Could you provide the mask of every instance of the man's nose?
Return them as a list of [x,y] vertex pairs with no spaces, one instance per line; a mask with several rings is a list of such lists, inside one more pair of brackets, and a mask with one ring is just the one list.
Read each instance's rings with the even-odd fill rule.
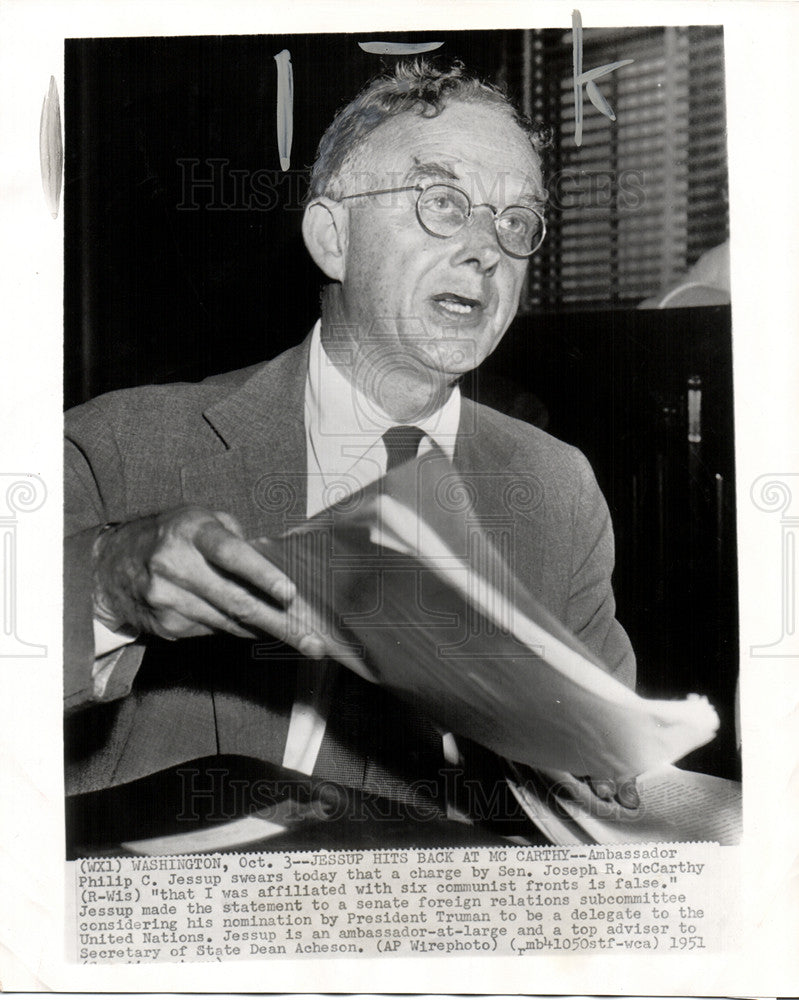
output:
[[502,250],[498,242],[493,213],[487,205],[472,209],[472,214],[463,227],[453,238],[457,243],[453,256],[453,263],[458,264],[464,263],[473,265],[478,270],[489,274],[493,273],[502,255]]

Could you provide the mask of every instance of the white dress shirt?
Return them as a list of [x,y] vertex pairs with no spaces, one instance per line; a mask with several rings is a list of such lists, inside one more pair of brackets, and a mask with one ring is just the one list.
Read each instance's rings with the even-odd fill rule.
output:
[[[309,517],[382,477],[386,473],[387,455],[382,438],[384,432],[399,423],[363,395],[331,360],[321,342],[321,325],[318,321],[312,333],[305,397],[305,419],[307,454],[307,513]],[[285,767],[307,774],[312,773],[324,734],[333,677],[338,665],[331,662],[317,663],[305,661],[298,672],[298,684],[283,761]],[[460,392],[456,386],[442,408],[413,424],[425,432],[417,452],[422,455],[435,443],[452,461],[460,416]]]
[[[312,332],[305,392],[305,422],[307,453],[307,488],[306,515],[310,517],[380,478],[386,473],[387,455],[382,438],[384,432],[398,423],[364,395],[331,360],[321,342],[321,320],[317,322]],[[301,661],[297,674],[297,688],[282,765],[307,775],[312,773],[324,735],[332,684],[338,665],[330,661]],[[424,432],[417,452],[422,455],[436,444],[452,461],[460,417],[461,402],[460,391],[456,385],[443,406],[423,419],[412,422]],[[133,641],[135,637],[112,632],[95,620],[94,629],[96,665],[93,675],[96,695],[102,698],[115,664],[115,658],[101,665],[99,658]],[[444,754],[448,759],[455,750],[448,733],[444,738]]]

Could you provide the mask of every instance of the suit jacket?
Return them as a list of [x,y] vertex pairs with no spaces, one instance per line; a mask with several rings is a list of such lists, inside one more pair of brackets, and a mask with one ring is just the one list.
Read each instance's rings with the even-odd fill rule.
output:
[[[165,642],[151,638],[131,644],[120,654],[103,699],[94,695],[91,549],[100,526],[188,504],[230,512],[241,521],[247,536],[276,535],[306,516],[304,396],[309,340],[266,364],[190,384],[144,387],[107,394],[72,410],[66,416],[65,698],[68,792],[84,792],[122,783],[182,762],[214,754],[242,754],[277,764],[282,761],[300,657],[287,650],[224,636]],[[498,524],[509,538],[512,568],[534,596],[597,654],[610,672],[629,685],[634,682],[634,659],[627,636],[616,620],[612,589],[613,539],[608,510],[587,462],[578,451],[529,425],[464,399],[454,465],[469,485],[479,519],[489,532]],[[342,669],[315,775],[401,799],[410,797],[441,747],[433,726],[372,685]]]

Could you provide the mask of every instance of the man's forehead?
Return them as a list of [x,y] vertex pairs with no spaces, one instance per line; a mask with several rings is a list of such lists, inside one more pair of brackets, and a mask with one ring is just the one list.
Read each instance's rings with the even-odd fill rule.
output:
[[384,122],[365,140],[351,167],[362,175],[357,182],[388,186],[399,186],[426,180],[435,180],[456,183],[465,190],[475,202],[508,203],[508,198],[539,202],[544,198],[540,161],[527,135],[503,106],[484,103],[452,102],[437,116],[427,117],[414,112],[406,112]]
[[398,186],[413,185],[419,182],[441,182],[456,185],[467,193],[474,204],[490,204],[496,207],[514,203],[531,204],[534,208],[544,203],[546,199],[543,190],[540,170],[537,165],[531,165],[526,172],[501,168],[492,170],[482,169],[470,169],[468,165],[455,160],[438,159],[430,161],[414,156],[414,163],[399,180]]

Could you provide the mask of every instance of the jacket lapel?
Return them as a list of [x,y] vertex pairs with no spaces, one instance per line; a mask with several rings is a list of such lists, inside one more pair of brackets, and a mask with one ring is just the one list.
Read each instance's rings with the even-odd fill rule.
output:
[[[261,368],[240,387],[211,405],[203,415],[227,449],[223,452],[181,469],[183,500],[232,514],[239,520],[247,538],[279,535],[306,516],[306,440],[304,422],[304,400],[310,338]],[[295,660],[288,648],[265,637],[263,642],[234,643],[218,663],[219,674],[212,693],[218,752],[243,755],[280,763],[287,737],[295,686]]]
[[306,439],[304,423],[304,399],[310,337],[305,342],[261,368],[239,388],[210,406],[203,415],[227,448],[226,452],[182,468],[181,477],[184,501],[232,513],[241,522],[247,538],[278,535],[306,517]]
[[509,513],[506,498],[507,491],[514,473],[513,457],[517,446],[515,438],[504,430],[490,409],[476,405],[464,397],[461,407],[461,415],[454,461],[455,467],[467,483],[475,511],[480,518],[494,519]]
[[454,464],[464,482],[481,530],[490,540],[512,575],[556,613],[559,607],[552,607],[544,582],[547,561],[544,488],[539,469],[530,467],[530,461],[519,448],[519,439],[494,411],[464,399]]

